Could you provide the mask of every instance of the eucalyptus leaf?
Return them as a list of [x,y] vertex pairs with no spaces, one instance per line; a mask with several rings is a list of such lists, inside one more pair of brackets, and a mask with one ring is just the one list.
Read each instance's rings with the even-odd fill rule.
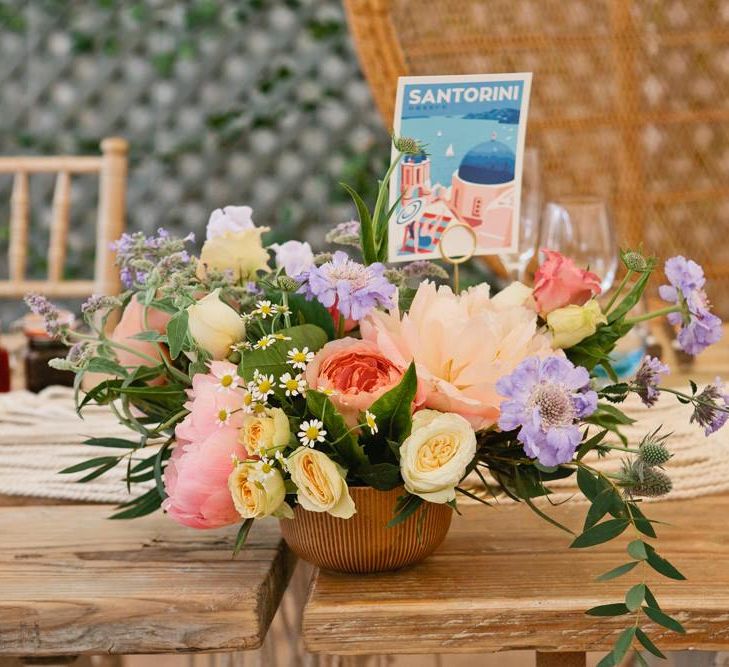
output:
[[594,546],[608,541],[620,535],[626,529],[629,524],[628,519],[610,519],[591,527],[585,531],[574,540],[570,546],[572,548],[584,548]]
[[597,578],[598,581],[606,581],[614,579],[619,577],[629,572],[636,567],[640,563],[637,561],[633,561],[626,563],[604,573]]
[[587,610],[585,613],[592,616],[609,617],[624,615],[630,613],[630,611],[624,603],[612,603],[610,604],[600,605]]
[[666,656],[658,648],[641,628],[636,628],[636,637],[645,649],[655,656],[662,659],[666,659]]
[[648,606],[643,606],[642,608],[645,615],[656,623],[666,628],[678,633],[684,634],[685,630],[679,621],[661,611],[661,610]]
[[613,653],[616,663],[620,663],[630,648],[635,634],[635,627],[632,626],[625,629],[620,635],[616,641]]
[[631,587],[626,594],[625,603],[630,611],[635,611],[639,609],[645,598],[645,584],[639,583]]

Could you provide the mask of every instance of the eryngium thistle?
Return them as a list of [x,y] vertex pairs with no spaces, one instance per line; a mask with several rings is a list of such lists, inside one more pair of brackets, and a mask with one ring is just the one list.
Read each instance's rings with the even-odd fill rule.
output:
[[278,287],[283,291],[288,292],[294,292],[301,286],[300,282],[290,277],[285,275],[280,275],[277,280]]
[[647,270],[649,266],[649,264],[645,257],[638,251],[630,250],[622,253],[622,261],[628,270],[638,272],[643,272]]
[[642,480],[632,487],[632,491],[633,495],[649,497],[658,497],[666,495],[672,490],[672,482],[669,476],[663,471],[657,468],[650,467],[643,469]]
[[393,143],[396,149],[401,153],[413,155],[417,155],[425,153],[423,144],[414,138],[404,137],[393,137]]
[[672,455],[667,448],[662,442],[654,441],[648,441],[644,444],[640,446],[639,460],[647,467],[652,467],[661,466],[670,460]]

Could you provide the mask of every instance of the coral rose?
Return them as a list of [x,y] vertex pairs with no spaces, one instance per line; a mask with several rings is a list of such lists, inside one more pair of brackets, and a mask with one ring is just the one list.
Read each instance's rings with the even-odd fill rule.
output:
[[153,342],[143,341],[132,337],[144,331],[153,331],[164,334],[171,315],[148,306],[145,319],[145,306],[134,296],[129,302],[110,337],[112,341],[122,344],[128,349],[115,348],[115,353],[120,364],[124,366],[149,366],[153,365],[147,357],[160,359],[166,347]]
[[535,274],[535,283],[533,294],[538,312],[544,317],[553,310],[570,305],[584,305],[591,297],[601,294],[600,279],[596,274],[578,267],[571,258],[566,257],[558,252],[545,249],[540,250],[547,257]]
[[246,459],[246,451],[238,441],[237,429],[225,426],[218,428],[200,442],[180,444],[176,446],[165,470],[164,479],[165,490],[168,496],[163,502],[162,507],[175,522],[194,528],[214,528],[239,522],[240,516],[234,504],[228,485],[228,480],[234,468],[233,458]]
[[383,394],[397,385],[403,377],[403,367],[395,364],[383,354],[375,343],[351,338],[344,338],[327,343],[307,366],[305,374],[307,383],[310,388],[321,391],[332,390],[331,400],[344,417],[349,426],[357,425],[359,413],[367,409]]
[[502,398],[494,387],[499,378],[509,373],[526,357],[553,355],[549,336],[537,332],[537,316],[523,290],[512,290],[503,296],[489,297],[489,285],[481,284],[456,296],[448,286],[437,287],[427,280],[420,285],[408,313],[401,317],[397,308],[389,313],[375,311],[360,322],[363,339],[376,344],[381,354],[402,369],[414,359],[419,381],[419,393],[426,407],[463,416],[475,430],[488,428],[497,421]]

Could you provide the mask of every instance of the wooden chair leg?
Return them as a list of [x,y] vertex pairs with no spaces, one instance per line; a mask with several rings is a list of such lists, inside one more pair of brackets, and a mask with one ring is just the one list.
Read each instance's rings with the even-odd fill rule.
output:
[[586,652],[536,652],[536,667],[586,667]]

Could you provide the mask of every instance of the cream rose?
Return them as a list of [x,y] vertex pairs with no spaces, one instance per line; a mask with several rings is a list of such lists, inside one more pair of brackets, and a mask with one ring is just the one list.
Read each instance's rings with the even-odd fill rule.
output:
[[261,233],[268,231],[268,227],[253,227],[239,231],[228,231],[207,239],[202,248],[198,268],[198,277],[204,278],[206,271],[210,269],[220,272],[231,271],[236,282],[254,277],[258,270],[268,270],[269,254],[262,246]]
[[554,348],[569,348],[595,333],[598,325],[606,323],[607,319],[596,300],[591,300],[583,306],[571,305],[554,310],[547,315],[547,324],[552,334],[552,344]]
[[281,473],[275,468],[260,461],[245,461],[237,464],[228,479],[228,486],[236,509],[243,519],[256,519],[271,515],[279,517],[293,517],[292,509],[285,503],[285,485]]
[[212,355],[214,359],[218,360],[226,358],[230,352],[230,346],[244,338],[246,329],[243,321],[235,310],[220,300],[219,295],[219,288],[187,308],[188,316],[188,328],[191,335],[197,344]]
[[248,453],[256,456],[260,456],[270,450],[282,447],[288,443],[290,436],[290,429],[288,419],[284,411],[279,408],[266,408],[261,414],[245,415],[242,419],[241,426],[239,430],[239,440],[243,445]]
[[291,478],[298,490],[297,498],[300,505],[306,510],[316,512],[327,512],[333,516],[346,519],[351,517],[357,511],[350,495],[345,479],[346,472],[322,452],[305,447],[300,447],[287,458],[287,465]]
[[455,499],[455,487],[463,477],[476,452],[476,437],[473,429],[466,419],[454,413],[441,413],[430,409],[414,413],[412,434],[400,446],[400,470],[407,491],[432,503],[445,503]]

